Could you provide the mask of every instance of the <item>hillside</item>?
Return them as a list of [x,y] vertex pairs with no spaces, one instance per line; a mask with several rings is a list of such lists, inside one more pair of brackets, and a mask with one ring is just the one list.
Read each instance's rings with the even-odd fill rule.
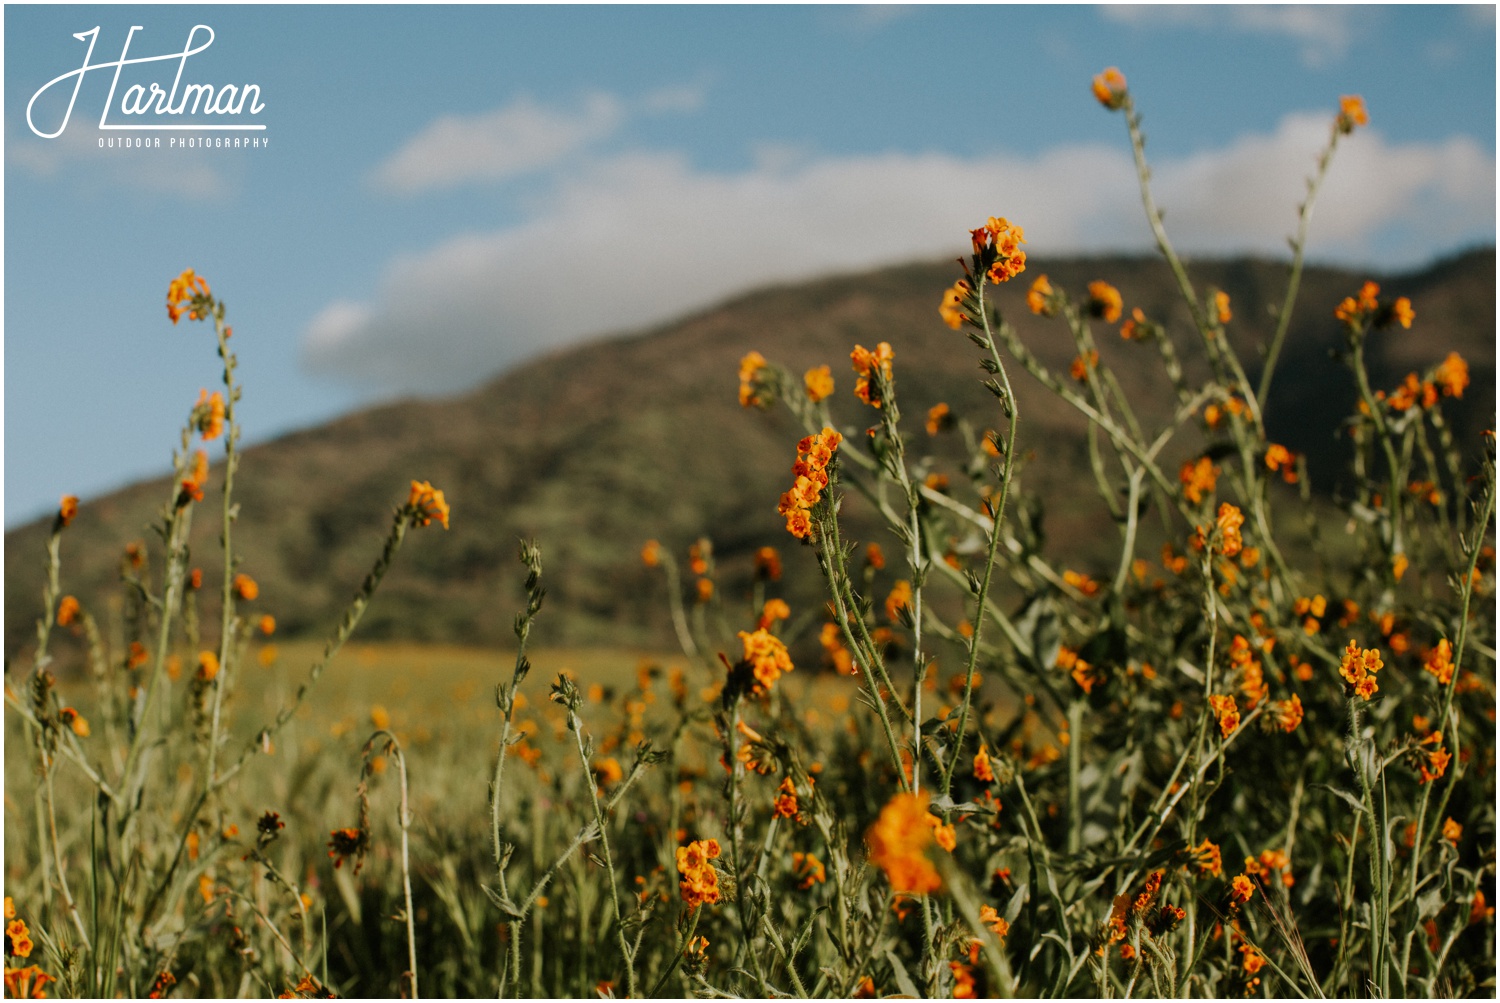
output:
[[[754,548],[773,543],[811,584],[814,564],[783,531],[775,511],[801,433],[784,410],[746,411],[736,404],[737,360],[752,348],[798,372],[829,363],[837,380],[836,416],[855,433],[868,419],[850,393],[849,349],[886,340],[894,346],[899,400],[920,441],[920,416],[941,399],[982,427],[995,423],[970,344],[938,320],[940,292],[958,275],[953,262],[938,262],[765,289],[647,332],[602,340],[534,360],[463,396],[383,405],[246,450],[237,481],[244,569],[262,584],[262,606],[289,636],[321,634],[332,624],[367,570],[410,479],[426,479],[445,490],[454,512],[451,532],[424,531],[409,542],[360,629],[362,637],[491,644],[507,640],[520,586],[514,556],[517,537],[536,536],[543,548],[550,596],[538,638],[547,643],[661,644],[669,638],[662,579],[639,566],[640,543],[654,536],[680,554],[700,534],[713,537],[725,590],[747,579]],[[1375,383],[1388,388],[1455,349],[1471,362],[1472,386],[1457,411],[1460,443],[1475,444],[1494,414],[1495,256],[1484,248],[1409,274],[1377,276],[1388,294],[1411,296],[1418,315],[1413,330],[1380,333],[1369,346]],[[1319,490],[1332,490],[1343,465],[1337,424],[1353,407],[1352,381],[1332,352],[1340,339],[1332,307],[1369,275],[1315,267],[1306,274],[1269,410],[1272,437],[1307,455]],[[1048,538],[1079,566],[1088,566],[1091,543],[1112,549],[1106,511],[1087,488],[1085,423],[1022,372],[1016,372],[1022,446],[1038,457],[1027,466],[1024,486],[1049,500]],[[148,528],[169,490],[158,480],[86,502],[64,541],[63,586],[101,614],[126,542],[153,538]],[[1076,297],[1093,278],[1112,281],[1131,305],[1167,323],[1190,370],[1202,366],[1166,268],[1151,258],[1107,257],[1031,263],[1025,279],[1042,272]],[[1270,312],[1284,290],[1285,265],[1252,260],[1195,263],[1194,281],[1228,291],[1236,312],[1231,331],[1249,364],[1271,332]],[[39,603],[46,525],[37,522],[6,535],[6,659],[30,644]],[[1148,425],[1160,420],[1171,398],[1157,355],[1100,328],[1101,351]],[[1001,308],[1045,363],[1065,369],[1074,349],[1061,326],[1029,315],[1020,281],[1000,293]],[[213,581],[217,521],[204,510],[193,527],[196,558]],[[256,387],[248,386],[241,407],[257,407]],[[208,501],[222,481],[216,467]]]

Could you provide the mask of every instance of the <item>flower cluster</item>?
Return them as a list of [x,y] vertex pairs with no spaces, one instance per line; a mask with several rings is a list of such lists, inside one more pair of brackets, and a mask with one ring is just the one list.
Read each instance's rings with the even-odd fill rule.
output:
[[894,893],[925,894],[939,890],[942,886],[942,880],[926,852],[934,843],[934,831],[924,798],[915,794],[903,792],[896,795],[885,805],[866,836],[870,850],[869,861],[884,872]]
[[[834,392],[834,383],[829,366],[825,365],[807,370],[804,376],[804,383],[807,395],[812,403],[817,403],[831,396]],[[744,387],[742,382],[742,399]]]
[[1089,298],[1088,309],[1091,315],[1108,323],[1113,323],[1119,319],[1123,312],[1123,300],[1118,290],[1107,282],[1095,280],[1088,285]]
[[358,874],[369,846],[369,834],[363,827],[332,830],[328,843],[329,849],[328,856],[335,860],[335,869],[340,868],[345,860],[354,858],[354,872]]
[[445,530],[449,528],[450,509],[442,491],[434,488],[427,482],[412,481],[407,507],[414,524],[420,526],[428,526],[434,518],[439,521]]
[[1215,490],[1219,469],[1207,455],[1184,462],[1180,471],[1180,480],[1183,485],[1184,496],[1191,504],[1199,504],[1206,493],[1211,493]]
[[939,308],[939,314],[944,323],[954,330],[959,329],[968,317],[963,308],[972,290],[968,281],[961,279],[944,292]]
[[738,635],[743,644],[743,661],[749,665],[754,681],[751,686],[752,692],[758,695],[765,694],[782,674],[793,671],[794,667],[784,643],[764,629],[759,629],[752,633],[741,631]]
[[1351,134],[1357,126],[1364,126],[1368,124],[1368,115],[1362,97],[1355,95],[1348,95],[1340,97],[1340,110],[1336,122],[1336,128],[1340,133]]
[[771,401],[762,392],[765,388],[761,373],[767,366],[766,360],[758,351],[752,351],[741,359],[739,371],[739,401],[743,407],[766,407]]
[[815,884],[826,882],[826,870],[824,865],[813,853],[792,852],[792,874],[794,879],[798,881],[798,887],[803,890],[808,890]]
[[893,350],[888,342],[880,342],[874,350],[868,350],[857,344],[851,353],[852,368],[859,375],[855,387],[855,394],[863,401],[873,407],[880,408],[883,402],[883,386],[889,385],[893,377]]
[[754,558],[754,573],[757,580],[766,581],[778,581],[782,576],[782,565],[779,553],[773,546],[762,546],[757,551]]
[[1300,698],[1297,694],[1293,694],[1289,699],[1271,702],[1268,713],[1272,724],[1287,733],[1294,731],[1302,722],[1304,715],[1304,711]]
[[1235,699],[1232,695],[1223,695],[1215,694],[1208,697],[1209,705],[1217,720],[1223,738],[1227,738],[1236,730],[1240,722],[1240,716]]
[[842,435],[834,429],[825,427],[819,434],[806,437],[798,443],[798,458],[792,469],[796,479],[792,488],[782,495],[777,511],[785,518],[788,532],[800,539],[809,539],[812,529],[811,510],[820,500],[829,480],[827,468],[842,440]]
[[1018,245],[1025,243],[1024,232],[1020,226],[1012,224],[1005,218],[990,217],[984,226],[970,231],[977,273],[985,274],[995,285],[1007,281],[1025,269],[1026,255]]
[[1092,91],[1096,99],[1107,109],[1112,111],[1117,110],[1123,106],[1128,96],[1126,77],[1115,67],[1108,67],[1105,71],[1093,78]]
[[212,441],[220,436],[223,432],[226,411],[224,399],[220,393],[216,391],[211,394],[206,390],[201,389],[198,399],[194,406],[190,420],[192,425],[205,442]]
[[1365,281],[1356,297],[1346,297],[1334,310],[1335,317],[1352,329],[1358,329],[1370,324],[1378,328],[1384,328],[1395,322],[1405,329],[1410,328],[1416,315],[1408,297],[1400,297],[1390,301],[1379,300],[1380,286],[1372,281]]
[[819,638],[820,644],[824,651],[825,657],[838,673],[853,675],[856,671],[852,656],[842,641],[840,629],[836,623],[828,622],[821,629]]
[[1452,661],[1452,648],[1450,642],[1445,638],[1439,640],[1438,645],[1426,653],[1423,659],[1423,668],[1437,679],[1439,683],[1445,686],[1451,681],[1454,667]]
[[1263,461],[1270,472],[1280,472],[1285,483],[1295,484],[1299,478],[1296,469],[1295,455],[1283,445],[1271,443],[1267,448]]
[[716,904],[720,899],[717,872],[710,861],[720,856],[720,846],[716,839],[695,840],[686,846],[678,847],[676,851],[677,868],[682,877],[679,884],[684,903],[690,909],[706,904]]
[[1378,649],[1361,649],[1355,640],[1350,639],[1342,657],[1339,669],[1340,674],[1358,696],[1368,700],[1379,690],[1375,676],[1384,665]]
[[76,516],[79,504],[78,497],[71,495],[62,495],[55,521],[54,531],[67,527]]
[[166,303],[169,318],[174,326],[185,312],[190,321],[200,320],[207,316],[208,307],[211,302],[211,293],[207,282],[189,267],[170,283]]
[[1047,275],[1041,274],[1033,282],[1026,296],[1027,305],[1033,314],[1040,316],[1052,317],[1061,304],[1062,298],[1051,285]]

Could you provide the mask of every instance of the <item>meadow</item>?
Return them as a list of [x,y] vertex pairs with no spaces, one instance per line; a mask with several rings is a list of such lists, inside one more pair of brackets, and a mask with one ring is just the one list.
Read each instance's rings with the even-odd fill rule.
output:
[[[988,404],[902,408],[902,360],[885,341],[799,373],[745,345],[737,395],[746,410],[783,408],[802,429],[786,441],[782,481],[720,484],[778,512],[786,532],[759,545],[748,579],[721,575],[711,534],[685,548],[628,539],[671,627],[649,646],[537,647],[533,631],[550,616],[548,539],[518,541],[513,609],[490,604],[515,641],[491,648],[365,642],[359,630],[389,571],[466,516],[436,484],[414,479],[370,533],[369,566],[323,644],[280,638],[277,600],[242,565],[237,339],[224,301],[190,268],[168,284],[168,321],[187,326],[190,351],[218,351],[220,386],[190,403],[150,542],[120,541],[118,589],[107,596],[69,591],[70,525],[88,515],[64,496],[36,561],[43,603],[33,645],[6,670],[6,993],[18,996],[538,997],[1429,996],[1494,994],[1494,431],[1466,438],[1450,416],[1470,384],[1466,360],[1440,351],[1394,387],[1371,382],[1368,346],[1421,331],[1423,305],[1366,281],[1339,301],[1309,305],[1335,331],[1356,406],[1330,431],[1347,445],[1344,469],[1320,471],[1268,435],[1267,409],[1296,304],[1313,207],[1340,142],[1369,121],[1359,97],[1340,98],[1301,206],[1290,208],[1291,254],[1273,334],[1249,355],[1236,346],[1236,304],[1181,260],[1154,201],[1139,118],[1123,75],[1110,68],[1092,82],[1098,105],[1121,118],[1138,167],[1145,218],[1191,322],[1152,317],[1101,276],[1075,289],[1028,269],[1022,220],[978,219],[948,287],[931,290],[947,338],[930,351],[968,355]],[[1085,421],[1086,495],[1113,556],[1102,572],[1059,563],[1034,489],[1048,462],[1011,381],[1026,373]],[[1146,421],[1107,363],[1120,348],[1152,358],[1172,388],[1166,418]],[[1067,368],[1049,366],[997,308],[999,291],[1025,287],[1024,307],[1073,349]],[[851,536],[845,503],[880,520],[879,538]],[[216,527],[217,554],[189,546],[194,520]],[[794,581],[815,583],[817,603],[788,603]]]

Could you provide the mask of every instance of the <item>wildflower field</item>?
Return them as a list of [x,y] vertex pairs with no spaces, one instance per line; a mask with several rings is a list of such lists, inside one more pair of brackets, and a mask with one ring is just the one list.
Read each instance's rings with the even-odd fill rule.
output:
[[[721,484],[784,518],[786,534],[759,542],[746,587],[717,573],[712,535],[685,549],[630,539],[670,625],[652,646],[532,651],[533,629],[548,617],[548,539],[520,541],[515,567],[514,643],[497,650],[364,644],[358,630],[389,569],[466,516],[420,470],[370,535],[369,567],[323,645],[279,638],[277,597],[254,580],[237,524],[241,387],[227,305],[191,268],[169,283],[166,311],[205,356],[216,344],[222,383],[190,405],[153,535],[123,551],[116,596],[70,592],[68,549],[79,501],[64,496],[36,564],[43,603],[32,646],[6,664],[6,994],[20,996],[1149,996],[1492,996],[1495,971],[1494,433],[1465,437],[1450,412],[1470,387],[1468,363],[1440,351],[1396,386],[1373,385],[1366,347],[1420,331],[1424,306],[1366,281],[1339,302],[1308,304],[1336,332],[1357,407],[1329,432],[1347,445],[1347,469],[1323,472],[1268,435],[1266,410],[1296,303],[1313,207],[1341,139],[1368,122],[1361,99],[1342,98],[1299,207],[1274,333],[1252,358],[1233,344],[1236,305],[1177,256],[1151,192],[1140,120],[1123,75],[1112,67],[1093,81],[1098,104],[1125,120],[1147,220],[1191,323],[1150,316],[1101,277],[1076,290],[1027,267],[1024,221],[981,220],[933,307],[952,333],[929,351],[970,355],[987,407],[902,407],[902,358],[884,341],[798,373],[744,345],[738,403],[790,414],[781,482]],[[1047,463],[1011,381],[1036,380],[1086,421],[1087,494],[1112,557],[1106,574],[1057,561],[1030,478]],[[1143,421],[1098,349],[1114,339],[1158,364],[1174,395],[1169,420]],[[1075,348],[1067,370],[1048,366],[1005,318],[1000,297]],[[845,503],[884,523],[878,538],[854,538]],[[215,526],[217,554],[189,546],[194,520]],[[795,580],[817,582],[817,603],[789,602]],[[1312,478],[1336,484],[1331,503],[1313,494]]]

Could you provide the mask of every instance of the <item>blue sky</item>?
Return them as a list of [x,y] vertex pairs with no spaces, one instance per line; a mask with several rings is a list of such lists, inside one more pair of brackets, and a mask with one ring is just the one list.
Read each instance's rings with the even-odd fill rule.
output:
[[[1342,146],[1314,221],[1311,257],[1387,271],[1495,239],[1496,28],[1493,7],[298,7],[10,6],[5,15],[5,525],[49,511],[63,492],[89,497],[162,470],[197,391],[217,378],[210,331],[165,319],[167,281],[190,265],[228,302],[245,389],[241,418],[249,443],[396,395],[458,392],[527,357],[592,336],[651,325],[764,283],[962,253],[968,227],[994,213],[1024,224],[1033,255],[1148,248],[1122,123],[1089,96],[1089,79],[1109,64],[1123,69],[1144,116],[1159,197],[1180,247],[1197,254],[1282,253],[1307,176],[1342,94],[1364,95],[1372,123]],[[131,83],[190,83],[260,87],[261,113],[156,121],[263,124],[260,149],[167,149],[170,136],[251,136],[251,132],[157,132],[162,149],[101,149],[99,123],[114,71],[86,73],[65,132],[44,140],[27,127],[27,105],[47,81],[81,67],[87,43],[72,36],[99,26],[93,63],[116,61],[132,24],[131,57],[179,53],[196,24],[212,28],[213,44],[190,58],[124,67],[110,122]],[[71,79],[38,98],[33,119],[45,133],[60,123]]]

